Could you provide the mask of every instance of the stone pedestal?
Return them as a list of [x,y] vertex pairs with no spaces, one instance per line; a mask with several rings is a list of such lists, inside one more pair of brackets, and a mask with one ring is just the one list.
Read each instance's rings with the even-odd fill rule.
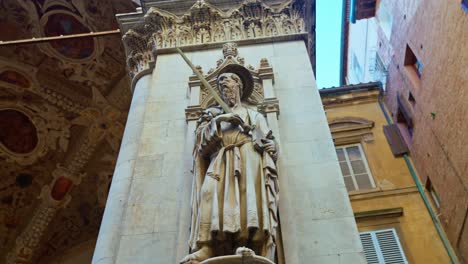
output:
[[238,248],[236,252],[236,255],[231,255],[212,258],[202,262],[201,264],[274,264],[273,262],[265,258],[260,256],[256,256],[254,252],[251,250],[247,248]]

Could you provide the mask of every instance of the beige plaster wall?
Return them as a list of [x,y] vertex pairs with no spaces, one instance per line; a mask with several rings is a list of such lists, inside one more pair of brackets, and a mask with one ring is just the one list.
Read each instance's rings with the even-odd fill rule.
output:
[[[274,88],[280,103],[281,112],[279,126],[281,143],[280,174],[280,212],[286,263],[365,263],[352,211],[337,160],[333,145],[304,42],[300,41],[280,42],[239,47],[239,55],[245,58],[246,63],[257,67],[261,58],[268,58],[276,74]],[[133,170],[128,172],[131,179],[130,189],[121,226],[119,230],[121,236],[115,254],[115,263],[177,263],[189,250],[187,243],[190,225],[191,165],[192,131],[187,131],[184,110],[189,105],[188,78],[192,72],[178,54],[158,55],[147,98],[138,104],[144,105],[144,116]],[[186,53],[194,64],[202,66],[205,72],[216,65],[216,61],[223,56],[220,49]]]

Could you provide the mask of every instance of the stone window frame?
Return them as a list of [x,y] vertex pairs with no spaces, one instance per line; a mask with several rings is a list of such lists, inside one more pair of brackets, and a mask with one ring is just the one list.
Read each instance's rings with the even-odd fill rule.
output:
[[339,147],[356,144],[360,144],[361,148],[361,152],[365,159],[365,164],[373,187],[370,189],[356,189],[352,191],[347,191],[351,194],[371,191],[376,189],[378,187],[371,170],[368,162],[365,149],[366,149],[365,145],[374,141],[374,138],[372,130],[374,127],[375,123],[371,120],[359,117],[347,116],[339,117],[329,120],[329,126],[332,136],[335,147]]
[[434,209],[434,211],[439,212],[440,212],[441,199],[434,187],[430,178],[428,177],[425,184],[426,190],[429,194],[429,198],[431,205]]
[[348,116],[333,119],[328,122],[329,126],[335,146],[348,144],[359,143],[366,143],[374,141],[374,137],[372,131],[374,126],[374,122],[370,120],[364,118]]
[[411,46],[407,42],[406,46],[404,58],[404,68],[407,76],[410,80],[410,81],[415,88],[420,88],[421,86],[421,80],[423,76],[424,65],[421,60],[420,57]]
[[[349,193],[357,192],[366,190],[366,191],[375,189],[376,185],[372,173],[368,164],[366,155],[364,151],[361,143],[356,143],[354,144],[349,144],[345,145],[335,146],[336,151],[338,151],[338,149],[342,149],[344,154],[346,164],[350,173],[349,175],[343,175],[343,178],[347,177],[351,178],[355,189],[351,190],[347,189]],[[347,151],[346,149],[351,147],[355,147],[357,146],[358,147],[360,154],[359,152],[361,159],[359,159],[363,162],[365,170],[371,186],[371,188],[364,189],[360,188],[359,184],[357,182],[356,176]],[[341,169],[341,163],[344,162],[339,160],[340,166]],[[358,175],[362,175],[363,173],[359,174],[356,174]]]

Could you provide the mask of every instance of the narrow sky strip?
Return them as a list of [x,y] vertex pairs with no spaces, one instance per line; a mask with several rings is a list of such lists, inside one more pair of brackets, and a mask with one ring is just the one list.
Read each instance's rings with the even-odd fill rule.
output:
[[317,86],[319,89],[332,87],[333,86],[339,86],[341,41],[342,13],[343,0],[316,0],[316,72]]

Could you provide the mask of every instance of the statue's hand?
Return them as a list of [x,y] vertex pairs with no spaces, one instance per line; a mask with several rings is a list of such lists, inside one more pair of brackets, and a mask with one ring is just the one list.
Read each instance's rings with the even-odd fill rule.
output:
[[261,140],[263,144],[264,151],[265,151],[271,155],[273,156],[276,155],[277,150],[275,141],[271,139],[261,139]]
[[244,123],[244,122],[240,116],[236,114],[230,113],[225,114],[219,115],[215,117],[216,123],[219,124],[222,122],[226,122],[230,123],[234,125],[243,125]]

